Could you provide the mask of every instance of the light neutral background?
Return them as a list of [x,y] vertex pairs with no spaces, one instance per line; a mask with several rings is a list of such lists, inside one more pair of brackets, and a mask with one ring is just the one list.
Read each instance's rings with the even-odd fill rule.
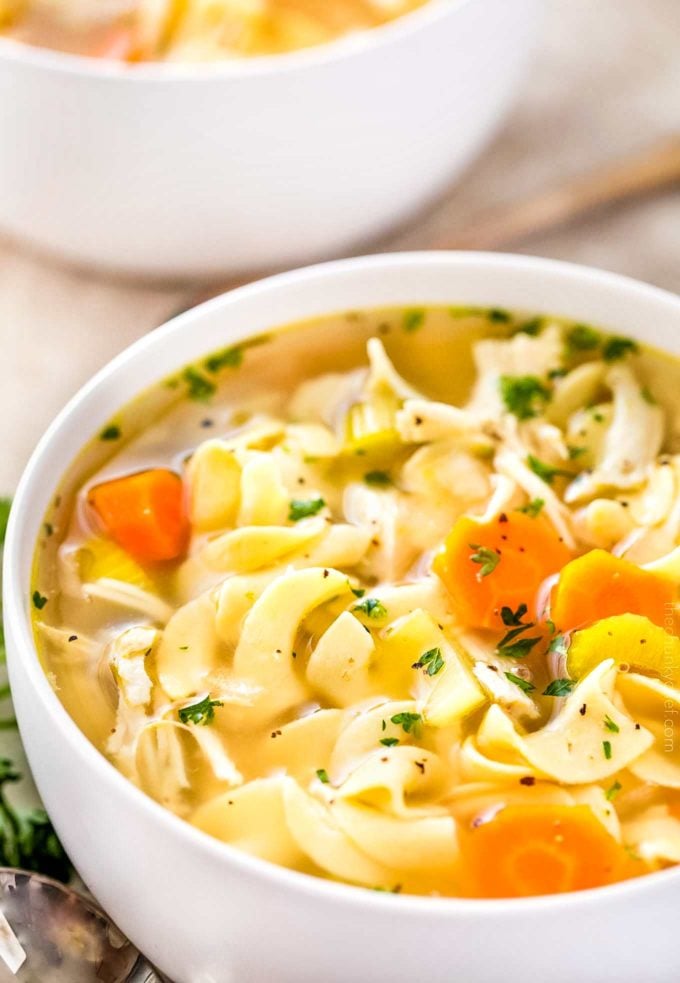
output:
[[[680,0],[545,0],[546,14],[542,40],[518,104],[501,133],[455,189],[415,225],[379,247],[420,249],[435,238],[464,229],[485,208],[529,196],[680,130]],[[0,351],[2,355],[0,493],[10,493],[37,438],[68,397],[117,351],[191,301],[197,290],[192,284],[147,287],[121,283],[63,268],[0,239]],[[680,290],[680,191],[676,190],[523,243],[520,251],[583,262],[637,276],[670,289]],[[365,251],[373,251],[377,244],[367,243]]]

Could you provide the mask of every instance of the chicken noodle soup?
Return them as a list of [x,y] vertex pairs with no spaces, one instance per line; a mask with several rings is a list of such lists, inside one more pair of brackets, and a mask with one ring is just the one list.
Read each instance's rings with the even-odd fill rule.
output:
[[175,61],[198,62],[279,53],[323,44],[345,35],[378,27],[423,5],[428,0],[0,0],[0,31],[19,41],[78,54],[124,61]]
[[33,597],[35,629],[46,668],[65,706],[85,733],[121,772],[156,800],[199,829],[246,852],[299,871],[380,890],[476,897],[510,897],[589,889],[680,862],[680,751],[673,734],[680,693],[677,587],[680,576],[680,450],[677,361],[627,339],[556,319],[463,308],[409,308],[339,314],[217,352],[154,388],[109,423],[68,472],[39,542]]

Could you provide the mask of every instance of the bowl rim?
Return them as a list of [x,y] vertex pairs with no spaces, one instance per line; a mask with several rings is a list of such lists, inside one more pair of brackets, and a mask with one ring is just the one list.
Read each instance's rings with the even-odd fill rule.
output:
[[[237,288],[183,312],[137,340],[101,368],[66,404],[40,439],[25,468],[15,494],[7,531],[3,569],[3,594],[10,678],[14,661],[20,659],[33,691],[50,723],[69,746],[69,753],[95,772],[99,781],[131,810],[142,811],[150,822],[160,824],[171,838],[184,843],[214,863],[231,865],[240,873],[269,886],[338,905],[394,910],[396,914],[433,919],[519,917],[542,913],[567,913],[575,906],[603,905],[618,899],[639,899],[669,881],[680,884],[680,865],[612,885],[564,894],[512,899],[475,899],[392,894],[298,872],[245,853],[200,831],[153,800],[120,773],[82,733],[53,690],[38,655],[21,574],[28,548],[32,564],[36,544],[25,528],[30,513],[28,509],[46,452],[70,425],[82,402],[132,361],[147,358],[147,351],[223,308],[263,293],[275,300],[279,290],[336,278],[369,270],[374,274],[395,267],[400,270],[425,269],[431,264],[454,268],[480,268],[488,275],[508,270],[532,277],[547,274],[566,282],[595,285],[661,307],[680,318],[680,296],[634,279],[592,267],[524,255],[474,252],[427,251],[363,256],[323,263],[271,276]],[[70,457],[60,478],[73,461]]]
[[155,82],[170,84],[187,83],[203,83],[226,79],[277,76],[321,67],[371,53],[377,49],[390,46],[409,36],[434,26],[457,10],[481,0],[427,0],[426,4],[377,27],[344,35],[325,43],[278,54],[258,55],[231,61],[187,62],[143,62],[132,64],[45,48],[0,35],[0,62],[17,63],[73,77],[107,79],[129,84]]

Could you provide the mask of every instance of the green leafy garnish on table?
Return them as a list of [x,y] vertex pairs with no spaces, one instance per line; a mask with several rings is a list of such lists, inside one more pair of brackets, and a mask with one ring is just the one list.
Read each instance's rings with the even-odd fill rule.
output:
[[40,873],[64,882],[68,881],[72,874],[72,866],[44,809],[17,810],[8,800],[4,786],[18,782],[23,778],[9,759],[0,758],[0,864]]
[[[64,882],[69,880],[73,872],[71,864],[44,809],[40,808],[18,809],[7,797],[6,786],[19,783],[23,777],[9,758],[0,757],[0,865],[41,873]],[[3,496],[0,500],[0,554],[4,545],[11,504],[11,500]],[[0,591],[0,666],[4,666],[6,655]],[[16,722],[13,716],[0,717],[0,730],[16,729]],[[10,688],[6,678],[0,684],[0,702],[10,697]]]

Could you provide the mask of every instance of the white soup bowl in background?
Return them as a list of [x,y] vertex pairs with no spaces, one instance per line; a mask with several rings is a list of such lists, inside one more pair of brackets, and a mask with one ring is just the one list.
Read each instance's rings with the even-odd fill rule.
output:
[[405,304],[466,304],[521,309],[589,322],[680,354],[680,299],[649,286],[600,271],[532,258],[470,253],[418,253],[347,260],[284,274],[238,289],[178,317],[123,352],[82,389],[50,427],[25,470],[12,510],[5,553],[5,618],[11,686],[21,734],[40,793],[67,850],[88,886],[125,933],[176,983],[408,983],[421,979],[431,983],[526,983],[530,980],[599,983],[677,983],[680,972],[680,867],[617,885],[568,895],[516,900],[475,900],[397,896],[318,879],[269,864],[208,837],[159,806],[125,779],[85,738],[59,702],[38,659],[31,628],[30,589],[33,557],[44,514],[64,471],[83,446],[126,403],[151,384],[215,349],[242,341],[280,325],[343,310]]
[[136,276],[205,277],[290,266],[343,253],[362,239],[382,233],[433,198],[468,165],[494,131],[509,106],[530,50],[540,6],[539,0],[431,0],[427,5],[385,26],[304,51],[211,64],[121,64],[38,49],[0,37],[0,230],[79,264]]

